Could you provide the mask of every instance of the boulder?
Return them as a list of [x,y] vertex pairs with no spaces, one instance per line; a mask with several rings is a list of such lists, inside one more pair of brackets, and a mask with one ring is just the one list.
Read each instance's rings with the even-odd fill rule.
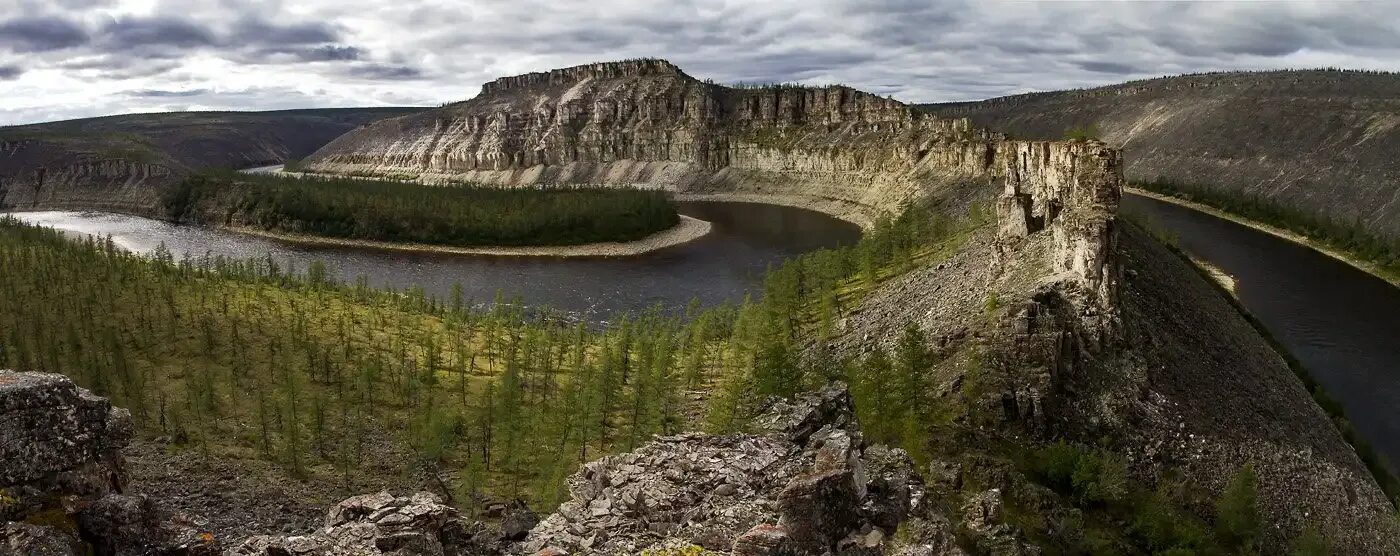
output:
[[504,513],[500,526],[501,532],[500,536],[503,541],[518,541],[524,539],[539,520],[538,516],[522,501],[516,500]]
[[201,530],[199,519],[161,509],[159,504],[144,496],[113,494],[98,500],[79,514],[78,522],[81,535],[97,554],[125,555],[214,556],[220,554],[220,545],[211,533]]
[[0,554],[8,555],[41,556],[78,556],[84,552],[79,549],[77,539],[70,534],[52,526],[44,526],[25,523],[12,522],[0,527]]
[[731,552],[732,556],[787,556],[795,553],[790,537],[782,526],[763,524],[755,527],[738,538],[733,545]]
[[132,433],[128,411],[112,407],[108,401],[74,385],[72,381],[62,375],[0,370],[0,502],[0,521],[20,521],[28,514],[58,508],[69,511],[110,493],[121,492],[126,482],[124,463],[120,451],[129,441]]
[[635,451],[593,461],[569,479],[571,498],[539,523],[512,552],[532,555],[549,548],[573,553],[635,553],[675,544],[737,554],[823,554],[845,549],[850,555],[882,551],[897,527],[922,497],[922,482],[903,450],[865,445],[855,423],[850,393],[840,382],[790,400],[771,400],[755,422],[756,434],[709,435],[692,433],[658,438]]
[[494,553],[494,548],[477,545],[481,526],[465,521],[455,509],[444,504],[438,496],[425,491],[406,496],[394,496],[387,491],[348,498],[328,510],[324,529],[303,535],[287,536],[258,536],[247,538],[224,554],[231,556],[282,556],[297,555],[318,556],[413,555],[434,556]]

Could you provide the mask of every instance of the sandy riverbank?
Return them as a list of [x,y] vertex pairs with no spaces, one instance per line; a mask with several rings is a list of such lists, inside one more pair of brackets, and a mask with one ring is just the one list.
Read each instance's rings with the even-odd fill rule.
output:
[[307,245],[321,245],[419,252],[518,257],[523,256],[554,257],[617,257],[638,255],[691,242],[707,235],[711,230],[711,223],[681,214],[678,226],[651,235],[640,240],[628,242],[609,242],[561,246],[495,247],[490,246],[472,247],[461,247],[429,244],[360,240],[274,232],[244,227],[228,227],[223,229],[243,234]]
[[[867,207],[835,199],[793,195],[780,195],[760,193],[721,193],[669,191],[671,198],[676,201],[757,203],[784,206],[814,211],[854,224],[866,231],[874,227],[874,220],[870,217]],[[301,177],[346,178],[372,180],[399,181],[429,185],[439,184],[415,180],[342,175],[305,172],[290,172],[277,165],[242,170],[249,173],[274,174]],[[635,187],[655,187],[647,184],[631,184]]]
[[1400,276],[1389,273],[1377,265],[1356,258],[1348,253],[1338,250],[1310,237],[1242,217],[1211,206],[1141,189],[1129,187],[1125,188],[1125,192],[1181,206],[1240,224],[1310,248],[1388,282],[1396,287],[1400,287]]
[[859,226],[864,232],[874,227],[874,222],[864,210],[862,206],[838,200],[804,196],[745,193],[708,193],[672,192],[671,197],[674,201],[754,203],[785,206],[818,212]]

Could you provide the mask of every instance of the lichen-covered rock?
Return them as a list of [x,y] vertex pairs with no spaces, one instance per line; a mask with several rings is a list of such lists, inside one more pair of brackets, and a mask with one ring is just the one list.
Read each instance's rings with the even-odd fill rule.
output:
[[0,527],[0,556],[78,556],[84,553],[79,547],[78,540],[72,535],[52,526],[44,526],[25,523],[11,522]]
[[274,537],[270,536],[256,536],[245,539],[225,552],[227,556],[329,556],[410,555],[437,556],[493,553],[495,547],[478,545],[475,538],[480,528],[462,518],[454,508],[446,505],[434,494],[421,492],[408,496],[396,496],[385,492],[350,497],[328,510],[324,529],[303,535]]
[[982,534],[986,533],[1001,523],[1003,507],[1002,495],[1000,489],[989,489],[971,497],[963,507],[963,526],[973,533]]
[[157,502],[143,496],[113,494],[102,498],[79,513],[78,522],[82,537],[89,542],[96,553],[133,556],[149,554],[191,556],[214,556],[220,553],[220,545],[213,535],[202,529],[199,518],[179,514],[162,509]]
[[[907,511],[922,495],[922,484],[903,450],[864,445],[855,426],[850,396],[844,384],[835,383],[815,392],[773,403],[755,422],[762,434],[707,435],[687,434],[659,438],[632,452],[593,461],[569,479],[571,499],[537,525],[514,552],[531,555],[550,548],[576,553],[638,553],[676,540],[712,551],[742,554],[822,554],[846,545],[851,550],[881,549]],[[865,469],[876,469],[874,480]]]
[[123,489],[126,480],[121,450],[131,438],[130,414],[125,410],[112,407],[108,401],[77,387],[63,375],[0,370],[0,502],[0,521],[19,520],[28,513],[54,507],[71,507]]

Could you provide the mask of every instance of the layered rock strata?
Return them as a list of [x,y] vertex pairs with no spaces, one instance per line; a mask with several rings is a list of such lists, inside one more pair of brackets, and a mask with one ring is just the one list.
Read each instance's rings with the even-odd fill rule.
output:
[[338,135],[374,119],[407,113],[407,109],[378,108],[370,109],[337,109],[234,113],[188,112],[123,115],[0,128],[0,210],[103,210],[157,216],[163,187],[195,171],[215,167],[241,168],[254,165],[279,163],[291,157],[305,156]]
[[1355,225],[1392,242],[1400,239],[1400,190],[1393,185],[1400,179],[1400,115],[1400,76],[1394,73],[1336,70],[1294,70],[1286,71],[1208,73],[1141,80],[1091,89],[1026,94],[974,102],[923,106],[927,111],[949,118],[970,117],[977,125],[1010,133],[1022,139],[1060,139],[1068,130],[1084,130],[1125,151],[1126,177],[1137,183],[1160,181],[1191,191],[1203,190],[1224,193],[1241,200],[1261,200],[1312,218]]
[[895,213],[904,203],[936,187],[995,174],[1000,136],[974,128],[967,119],[934,118],[893,100],[841,86],[729,88],[694,79],[669,63],[657,59],[581,66],[499,79],[485,85],[479,97],[439,109],[384,121],[343,135],[307,159],[306,169],[318,172],[418,179],[427,182],[471,181],[510,186],[543,183],[583,183],[661,186],[678,192],[750,195],[763,200],[803,199],[837,215],[868,224],[881,213]]
[[[1090,328],[1105,329],[1113,318],[1121,273],[1117,259],[1117,209],[1124,185],[1122,158],[1119,151],[1097,141],[1067,142],[1015,142],[1003,143],[998,154],[1003,191],[996,201],[999,240],[1002,247],[1022,241],[1032,234],[1048,229],[1053,242],[1050,248],[1050,279],[1069,279],[1077,300]],[[1015,253],[1003,248],[1001,262]]]

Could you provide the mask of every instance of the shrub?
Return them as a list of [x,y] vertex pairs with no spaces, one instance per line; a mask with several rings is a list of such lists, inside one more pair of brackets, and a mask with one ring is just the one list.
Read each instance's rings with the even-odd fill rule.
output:
[[1034,457],[1036,472],[1051,487],[1065,494],[1071,494],[1082,502],[1111,504],[1125,501],[1129,490],[1129,482],[1126,465],[1120,457],[1106,450],[1093,450],[1073,445],[1061,440],[1039,450]]
[[1091,123],[1068,129],[1063,133],[1063,139],[1071,141],[1085,141],[1099,138],[1099,133],[1095,125]]
[[1073,475],[1073,481],[1077,494],[1086,501],[1110,504],[1124,501],[1127,494],[1128,486],[1127,468],[1121,457],[1106,451],[1081,457]]
[[1207,545],[1207,535],[1203,526],[1192,516],[1186,515],[1175,507],[1163,492],[1158,491],[1144,497],[1135,507],[1129,526],[1130,532],[1156,554],[1167,554],[1182,550],[1186,554],[1194,554],[1197,548]]
[[1081,449],[1061,440],[1040,449],[1035,456],[1037,470],[1048,485],[1062,492],[1070,491],[1075,470],[1081,455]]
[[1252,464],[1247,464],[1236,473],[1216,502],[1216,515],[1215,526],[1217,537],[1224,546],[1246,551],[1251,550],[1256,546],[1261,527],[1261,522],[1257,506],[1257,477]]
[[1327,556],[1331,552],[1328,544],[1325,538],[1318,530],[1313,527],[1309,526],[1294,540],[1289,552],[1290,556]]

